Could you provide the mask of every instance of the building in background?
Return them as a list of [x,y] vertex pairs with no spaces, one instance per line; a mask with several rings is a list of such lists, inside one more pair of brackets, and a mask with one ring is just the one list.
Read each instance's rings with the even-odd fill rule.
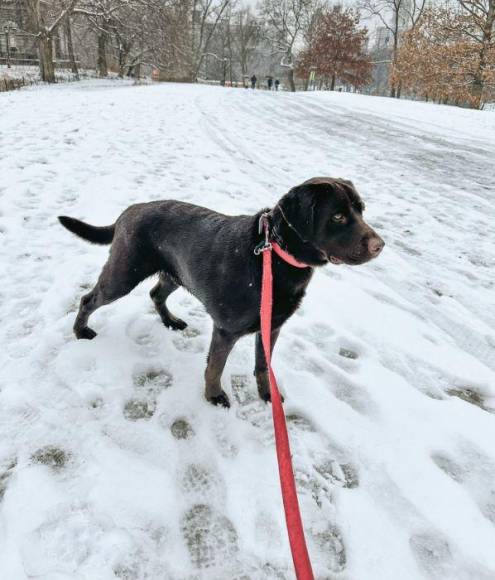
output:
[[[1,0],[0,5],[0,64],[25,65],[38,65],[38,52],[36,40],[29,32],[29,13],[23,0]],[[58,27],[57,31],[53,38],[53,52],[56,64],[63,65],[67,60],[67,42],[64,33],[63,27]]]

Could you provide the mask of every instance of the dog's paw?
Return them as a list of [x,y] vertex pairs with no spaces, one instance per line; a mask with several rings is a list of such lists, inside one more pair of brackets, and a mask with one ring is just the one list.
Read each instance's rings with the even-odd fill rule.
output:
[[177,318],[173,319],[175,320],[169,320],[165,325],[169,328],[173,330],[184,330],[188,325],[186,322],[181,319]]
[[161,318],[164,325],[172,330],[184,330],[189,325],[185,321],[170,314],[165,315],[161,315]]
[[[259,390],[259,395],[262,400],[266,403],[271,403],[271,395],[269,391],[267,392],[260,392]],[[286,402],[285,401],[284,395],[280,394],[280,398],[282,403]]]
[[211,403],[216,406],[221,406],[225,408],[230,408],[231,404],[228,396],[222,389],[220,395],[207,398],[207,400]]
[[94,339],[97,335],[95,331],[88,327],[83,327],[85,328],[75,329],[75,331],[74,331],[77,338],[78,339],[85,339],[90,340]]

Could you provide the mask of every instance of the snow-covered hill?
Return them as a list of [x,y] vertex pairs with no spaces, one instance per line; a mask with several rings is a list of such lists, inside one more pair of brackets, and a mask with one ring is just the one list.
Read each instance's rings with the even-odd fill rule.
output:
[[108,250],[83,243],[61,228],[55,217],[61,213],[108,225],[132,202],[169,198],[187,200],[230,213],[251,212],[274,203],[290,187],[316,174],[351,178],[367,203],[366,217],[388,243],[379,260],[358,268],[328,266],[317,273],[302,307],[283,330],[273,361],[285,399],[303,516],[318,579],[368,580],[407,579],[487,580],[495,578],[495,421],[494,196],[495,114],[345,94],[281,94],[185,85],[133,87],[97,81],[0,94],[0,322],[0,576],[2,580],[135,579],[293,579],[278,482],[270,410],[255,397],[253,338],[241,340],[227,363],[223,384],[234,400],[230,411],[210,406],[203,398],[203,375],[211,323],[201,304],[181,290],[172,296],[173,309],[190,327],[176,334],[163,327],[148,296],[151,279],[125,298],[95,314],[91,325],[100,333],[93,342],[75,340],[71,329],[79,298],[95,282]]

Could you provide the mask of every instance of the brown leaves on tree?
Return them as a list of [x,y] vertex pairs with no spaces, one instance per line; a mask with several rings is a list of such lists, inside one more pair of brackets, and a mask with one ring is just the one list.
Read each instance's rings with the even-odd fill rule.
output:
[[320,83],[334,89],[337,81],[357,88],[367,84],[371,78],[372,65],[368,56],[365,52],[367,40],[367,29],[359,27],[360,17],[356,10],[337,6],[322,11],[314,21],[310,36],[306,40],[306,47],[299,55],[296,68],[298,75],[309,80],[310,74],[313,70]]
[[483,104],[495,96],[495,39],[493,33],[495,14],[495,0],[474,0],[472,8],[476,5],[487,9],[467,10],[464,6],[470,4],[470,0],[463,0],[460,10],[450,6],[426,9],[421,19],[413,30],[405,32],[402,36],[397,60],[393,67],[390,83],[401,86],[403,91],[418,97],[435,100],[439,102],[481,108]]

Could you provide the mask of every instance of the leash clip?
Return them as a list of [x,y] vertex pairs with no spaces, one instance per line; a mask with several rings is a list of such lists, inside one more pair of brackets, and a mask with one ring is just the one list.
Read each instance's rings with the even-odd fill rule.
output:
[[259,221],[258,232],[260,235],[264,229],[265,239],[258,244],[254,249],[254,254],[258,255],[262,252],[272,249],[272,245],[269,240],[269,212],[266,212],[260,215]]

